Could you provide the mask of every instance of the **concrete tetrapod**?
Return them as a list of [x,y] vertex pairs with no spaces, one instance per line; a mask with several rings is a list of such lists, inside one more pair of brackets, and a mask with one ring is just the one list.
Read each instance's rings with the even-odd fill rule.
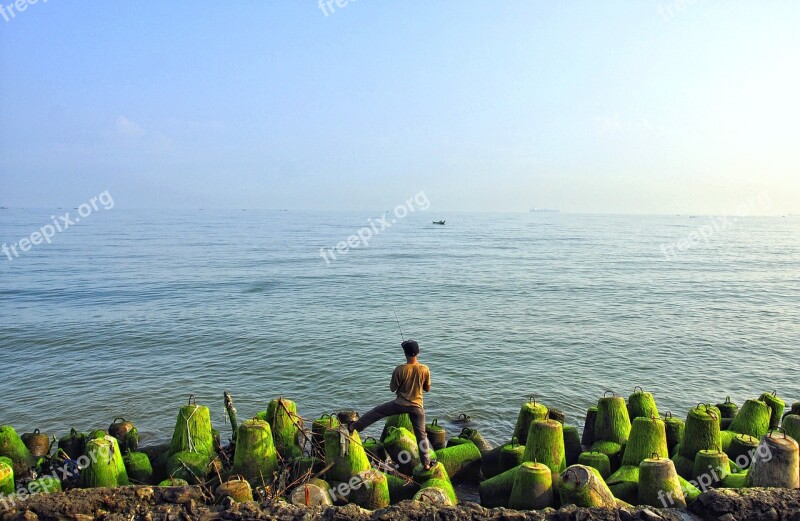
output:
[[545,464],[530,462],[526,462],[521,465],[516,473],[509,500],[509,507],[518,510],[537,510],[554,506],[553,485],[552,471]]
[[595,426],[598,408],[594,406],[588,409],[586,414],[584,426],[581,439],[581,444],[584,446],[590,446],[594,444],[596,440],[595,437]]
[[566,461],[567,466],[568,466],[578,463],[578,459],[583,450],[581,443],[580,435],[576,427],[565,425],[562,430],[563,432]]
[[[360,473],[370,469],[370,462],[363,448],[358,432],[354,431],[348,438],[343,432],[341,438],[339,430],[330,430],[325,432],[325,456],[327,465],[334,464],[325,474],[329,481],[348,482]],[[343,431],[347,429],[342,427]]]
[[320,507],[325,508],[333,505],[333,499],[329,490],[331,488],[329,484],[323,480],[316,478],[298,486],[290,493],[289,502],[294,505],[312,507]]
[[562,505],[574,505],[581,507],[615,508],[617,504],[614,496],[606,484],[596,473],[592,468],[580,465],[573,465],[560,474],[558,490]]
[[150,484],[153,478],[153,469],[148,455],[142,452],[128,452],[123,458],[127,474],[130,481],[135,484]]
[[659,417],[659,415],[655,400],[651,392],[646,392],[640,387],[636,387],[630,396],[627,405],[629,418],[632,422],[636,417],[643,417],[647,418],[654,417]]
[[800,488],[800,454],[797,441],[783,433],[777,434],[770,433],[762,437],[755,456],[748,473],[746,483],[746,487],[773,487],[793,489]]
[[533,421],[546,420],[548,417],[548,408],[541,403],[537,403],[535,398],[531,397],[529,401],[523,404],[518,415],[512,438],[516,438],[519,445],[526,445],[527,436],[529,431],[530,425]]
[[[745,402],[727,430],[740,434],[746,434],[758,438],[764,436],[769,430],[772,410],[765,401],[748,399]],[[724,451],[727,447],[722,446]]]
[[481,453],[475,445],[471,442],[466,443],[444,448],[436,451],[436,455],[438,462],[442,464],[453,482],[473,482],[478,480],[481,464]]
[[557,474],[566,469],[566,459],[562,424],[554,420],[542,420],[531,423],[523,456],[523,461],[543,463],[550,468],[553,473]]
[[278,463],[276,450],[270,424],[264,420],[252,419],[243,422],[239,427],[237,433],[237,442],[235,447],[233,465],[231,471],[232,475],[239,475],[243,477],[253,486],[261,486],[265,483],[270,483],[273,478],[273,473],[277,468]]
[[224,498],[229,498],[238,503],[253,501],[253,495],[251,486],[246,479],[240,476],[238,477],[232,478],[220,484],[215,491],[215,495],[218,502]]
[[674,453],[675,448],[682,442],[685,429],[685,424],[683,420],[673,416],[671,412],[668,411],[664,417],[665,428],[667,439],[667,443],[670,455]]
[[479,488],[480,501],[481,505],[487,508],[504,507],[508,507],[511,494],[516,475],[520,467],[515,467],[497,475],[480,483]]
[[300,446],[299,439],[302,427],[302,419],[298,416],[296,402],[280,397],[271,401],[268,405],[266,415],[266,420],[270,425],[275,446],[278,453],[284,460],[290,460],[302,456],[302,450]]
[[659,417],[655,416],[650,418],[640,417],[634,418],[627,445],[625,447],[622,459],[622,466],[628,465],[637,466],[645,459],[652,457],[656,455],[663,458],[669,458],[665,426],[665,422]]
[[193,396],[189,396],[189,404],[180,408],[171,440],[169,453],[173,455],[182,452],[194,452],[202,454],[210,460],[214,452],[213,436],[209,408],[197,405]]
[[605,396],[598,400],[598,409],[595,424],[595,439],[602,441],[612,441],[621,445],[626,445],[631,427],[631,423],[625,401],[622,397],[616,396]]
[[683,440],[678,447],[677,452],[672,458],[679,476],[690,480],[693,472],[695,455],[701,450],[715,449],[721,446],[719,410],[709,404],[699,404],[688,412]]
[[81,488],[113,487],[129,485],[129,481],[117,440],[109,435],[102,438],[96,438],[87,442],[86,449],[86,455],[89,460],[88,466],[80,472]]
[[640,463],[639,468],[638,504],[661,508],[686,508],[686,501],[677,472],[672,461],[666,458],[647,458]]
[[777,397],[777,391],[773,391],[772,393],[763,393],[759,398],[760,401],[764,401],[771,409],[769,429],[774,429],[778,428],[785,408],[785,402]]
[[600,476],[604,479],[611,475],[611,468],[608,456],[600,452],[590,451],[590,452],[582,452],[578,459],[578,464],[585,466],[591,467],[597,470]]
[[4,456],[10,459],[13,463],[14,474],[19,478],[27,475],[36,462],[29,450],[13,427],[5,425],[0,428],[0,456]]

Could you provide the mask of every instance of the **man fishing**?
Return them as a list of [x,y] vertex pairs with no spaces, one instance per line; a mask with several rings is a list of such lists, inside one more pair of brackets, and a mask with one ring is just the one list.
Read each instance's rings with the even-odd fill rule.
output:
[[354,422],[347,425],[351,434],[355,430],[360,432],[377,421],[388,416],[403,414],[409,415],[420,450],[420,459],[423,467],[427,470],[431,467],[431,463],[429,453],[430,447],[427,435],[422,393],[430,391],[431,385],[430,372],[427,366],[418,362],[419,346],[417,342],[409,339],[401,343],[407,362],[394,368],[389,389],[397,394],[395,400],[379,405]]

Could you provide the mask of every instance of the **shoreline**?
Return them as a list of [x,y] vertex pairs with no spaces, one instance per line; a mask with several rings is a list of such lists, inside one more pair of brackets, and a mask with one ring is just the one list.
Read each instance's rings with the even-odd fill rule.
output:
[[271,505],[255,502],[211,504],[200,486],[172,487],[130,486],[111,489],[74,489],[64,492],[31,496],[8,508],[0,504],[0,521],[89,521],[95,519],[114,521],[173,519],[212,520],[278,519],[285,521],[345,520],[376,521],[447,519],[452,521],[471,520],[527,520],[548,521],[580,519],[586,521],[617,521],[621,520],[720,521],[796,519],[800,511],[800,489],[716,489],[705,492],[688,509],[661,509],[650,507],[618,508],[614,509],[566,507],[536,511],[517,511],[501,508],[488,509],[470,501],[453,507],[434,506],[423,502],[405,501],[380,510],[368,511],[352,504],[324,508],[297,506],[282,502]]

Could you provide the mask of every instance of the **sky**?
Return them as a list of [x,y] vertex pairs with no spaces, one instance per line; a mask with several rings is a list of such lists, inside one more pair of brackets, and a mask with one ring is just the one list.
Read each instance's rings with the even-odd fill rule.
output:
[[256,208],[302,210],[370,210],[390,208],[423,190],[437,211],[524,211],[536,205],[569,212],[663,214],[684,213],[727,214],[767,193],[771,205],[763,214],[800,213],[800,65],[800,1],[715,0],[449,1],[310,0],[209,2],[42,0],[10,12],[7,0],[0,15],[0,204],[11,207],[73,207],[108,189],[118,208]]

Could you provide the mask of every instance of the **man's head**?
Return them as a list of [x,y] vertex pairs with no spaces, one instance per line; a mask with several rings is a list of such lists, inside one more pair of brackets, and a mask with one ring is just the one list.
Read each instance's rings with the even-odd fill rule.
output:
[[401,345],[407,358],[411,358],[416,356],[419,354],[420,350],[418,343],[414,340],[409,339],[404,341]]

